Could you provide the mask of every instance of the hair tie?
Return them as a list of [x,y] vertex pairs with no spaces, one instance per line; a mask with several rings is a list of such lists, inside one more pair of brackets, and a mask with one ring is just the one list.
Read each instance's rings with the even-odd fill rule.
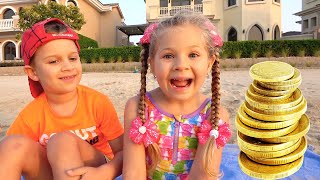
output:
[[155,28],[156,29],[158,25],[158,23],[154,23],[150,25],[146,28],[146,29],[143,36],[140,40],[140,44],[149,44],[150,42],[151,35]]
[[217,29],[208,19],[205,23],[208,29],[213,42],[214,47],[222,47],[223,45],[223,41],[221,37],[217,32]]

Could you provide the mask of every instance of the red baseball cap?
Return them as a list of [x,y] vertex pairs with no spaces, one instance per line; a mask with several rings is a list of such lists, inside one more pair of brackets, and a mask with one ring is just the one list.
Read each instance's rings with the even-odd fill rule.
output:
[[[74,40],[74,41],[80,53],[80,47],[78,42],[79,38],[77,33],[73,30],[65,23],[61,20],[57,18],[50,18],[43,21],[39,22],[35,24],[29,29],[24,32],[22,36],[22,42],[21,49],[22,57],[24,61],[25,65],[30,65],[30,61],[32,57],[35,53],[39,47],[50,41],[60,39],[67,39]],[[45,27],[44,25],[48,23],[55,21],[62,24],[66,26],[67,31],[59,34],[54,34],[46,33]],[[40,95],[43,91],[43,89],[41,85],[38,81],[34,81],[28,77],[29,85],[32,96],[35,98]]]

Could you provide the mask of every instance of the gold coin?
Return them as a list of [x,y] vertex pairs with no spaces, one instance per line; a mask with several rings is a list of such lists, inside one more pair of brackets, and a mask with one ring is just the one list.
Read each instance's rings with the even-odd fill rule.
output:
[[266,84],[268,84],[276,86],[283,86],[295,84],[302,79],[301,76],[301,75],[300,71],[296,68],[294,68],[294,73],[293,77],[287,80],[278,82],[266,82]]
[[296,143],[289,147],[288,148],[276,151],[255,151],[248,149],[243,146],[240,146],[243,144],[238,144],[239,147],[241,151],[243,151],[245,154],[255,158],[275,158],[284,156],[291,153],[297,149],[300,145],[301,139],[298,139],[298,141]]
[[309,131],[310,127],[310,121],[307,115],[303,114],[305,115],[302,115],[298,125],[296,129],[290,133],[286,135],[278,137],[270,138],[260,138],[258,139],[264,142],[273,143],[280,143],[292,141],[296,139],[300,138],[305,135]]
[[259,85],[258,82],[259,81],[254,80],[252,84],[253,90],[262,95],[275,97],[278,96],[282,96],[293,92],[295,90],[278,90],[280,91],[275,90],[271,90],[267,88],[265,88]]
[[[303,107],[308,105],[307,104],[306,99],[303,97],[302,99],[297,105],[290,108],[281,109],[277,110],[269,110],[256,108],[251,106],[246,102],[245,101],[245,106],[251,110],[256,112],[259,113],[269,115],[284,115],[293,113],[297,111]],[[300,119],[300,117],[296,118],[294,119]]]
[[259,163],[269,165],[277,165],[286,164],[292,162],[296,160],[302,156],[303,156],[305,152],[307,149],[307,144],[305,136],[304,138],[303,136],[300,144],[298,148],[292,152],[284,156],[275,158],[258,158],[251,156],[247,154],[248,157],[252,160]]
[[282,143],[276,143],[278,144],[270,143],[266,143],[259,140],[255,138],[247,136],[238,131],[237,136],[237,140],[238,144],[241,144],[238,146],[241,146],[247,149],[249,149],[253,151],[256,151],[269,152],[282,150],[290,147],[299,141],[299,139],[297,139],[293,141]]
[[242,104],[239,109],[237,114],[241,122],[250,127],[260,129],[280,129],[292,125],[297,122],[300,118],[297,118],[290,120],[275,122],[262,121],[249,116],[244,112],[244,104]]
[[258,163],[255,162],[251,160],[242,152],[240,152],[238,159],[239,165],[242,171],[246,174],[251,177],[262,179],[278,179],[283,178],[289,176],[293,174],[297,171],[299,170],[303,163],[303,156],[295,161],[284,165],[271,166]]
[[258,138],[272,138],[286,135],[287,134],[288,134],[296,129],[298,125],[298,122],[297,122],[290,126],[280,129],[273,130],[257,129],[247,126],[240,121],[238,116],[237,114],[235,124],[237,129],[242,133],[248,136]]
[[268,89],[277,90],[294,90],[300,86],[302,81],[300,78],[300,81],[296,82],[295,84],[285,85],[279,86],[281,85],[272,85],[262,82],[258,82],[259,85]]
[[251,84],[248,89],[247,92],[249,95],[258,101],[267,102],[280,102],[285,100],[289,98],[292,94],[291,92],[281,96],[267,96],[257,93],[254,89],[252,84]]
[[256,119],[262,120],[265,121],[284,121],[292,119],[299,118],[306,112],[307,108],[307,104],[306,100],[304,100],[302,105],[296,110],[290,113],[281,115],[272,115],[260,113],[252,110],[248,108],[247,103],[244,103],[244,111],[250,116]]
[[294,74],[294,68],[289,64],[283,62],[277,61],[264,61],[266,62],[262,62],[252,65],[249,72],[251,77],[255,80],[263,82],[277,82],[287,80],[291,78]]
[[295,106],[300,102],[303,97],[302,93],[301,93],[300,89],[296,89],[293,93],[292,96],[282,101],[276,102],[272,102],[272,103],[265,101],[258,100],[251,96],[247,93],[245,95],[245,99],[250,105],[251,106],[259,109],[274,110],[274,111],[283,109],[288,108],[294,107]]

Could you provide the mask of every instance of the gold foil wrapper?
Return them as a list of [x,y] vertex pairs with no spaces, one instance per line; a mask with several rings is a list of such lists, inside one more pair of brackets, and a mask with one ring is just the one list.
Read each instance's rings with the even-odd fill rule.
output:
[[276,82],[267,82],[265,83],[271,85],[276,86],[284,86],[296,84],[297,82],[301,81],[302,78],[301,75],[300,71],[296,68],[294,68],[294,73],[293,77],[292,77],[289,79],[284,81]]
[[248,153],[247,155],[250,159],[254,161],[262,164],[271,165],[277,165],[286,164],[294,161],[298,159],[303,156],[305,152],[307,149],[307,142],[305,137],[303,137],[301,138],[301,142],[299,145],[297,149],[290,153],[286,155],[280,157],[274,158],[258,158],[251,156]]
[[296,110],[286,114],[279,114],[281,115],[275,114],[270,114],[260,113],[252,110],[248,108],[247,103],[244,103],[244,111],[253,118],[265,121],[284,121],[292,119],[300,118],[306,111],[307,109],[307,105],[306,100],[303,100],[303,104],[297,109]]
[[296,139],[298,139],[306,135],[310,128],[310,121],[307,115],[303,114],[305,115],[302,115],[300,120],[299,121],[297,128],[293,131],[286,135],[272,138],[260,138],[258,139],[264,142],[273,143],[280,143],[292,141]]
[[264,61],[266,62],[262,62],[255,64],[250,68],[249,72],[251,77],[255,80],[263,82],[278,82],[287,80],[294,76],[294,68],[290,65],[286,63],[278,61]]
[[272,85],[262,82],[258,82],[259,85],[266,88],[274,90],[293,90],[297,88],[299,86],[300,86],[302,81],[301,80],[295,83],[296,84],[284,85],[280,86],[276,85]]
[[242,151],[249,156],[256,158],[264,159],[265,158],[275,158],[284,156],[291,153],[297,149],[300,145],[301,139],[299,139],[296,143],[291,146],[288,147],[288,148],[276,151],[267,151],[269,152],[263,151],[254,151],[246,148],[240,145],[239,146],[240,150]]
[[296,139],[296,140],[283,143],[267,143],[255,138],[247,136],[238,131],[237,136],[237,140],[238,144],[242,144],[238,146],[241,146],[245,148],[254,151],[269,152],[282,150],[290,147],[299,141],[299,139]]
[[274,111],[283,109],[290,108],[295,106],[300,102],[303,97],[302,93],[301,93],[300,89],[296,89],[290,97],[282,101],[272,102],[264,101],[257,99],[256,99],[248,94],[248,91],[245,95],[245,99],[250,105],[250,106],[254,107],[258,109],[264,110],[274,110]]
[[259,85],[258,81],[256,81],[254,80],[252,84],[252,88],[258,93],[262,95],[273,97],[282,96],[293,92],[296,89],[290,90],[273,90],[266,88],[265,88],[260,85]]
[[241,168],[243,172],[252,177],[262,179],[278,179],[283,178],[289,176],[293,174],[297,171],[299,170],[303,163],[303,156],[295,161],[282,165],[272,166],[268,165],[264,165],[253,161],[244,154],[246,153],[240,152],[240,154],[238,158],[240,168]]
[[296,129],[299,123],[297,122],[290,126],[280,129],[273,130],[257,129],[247,126],[240,121],[238,115],[237,115],[235,123],[236,127],[241,133],[251,137],[260,138],[274,138],[288,134]]
[[252,117],[245,113],[244,108],[244,104],[242,104],[239,109],[238,112],[238,116],[241,122],[246,125],[253,128],[260,129],[279,129],[290,126],[297,122],[300,118],[299,117],[294,119],[283,121],[273,121],[275,122],[265,121],[259,120]]

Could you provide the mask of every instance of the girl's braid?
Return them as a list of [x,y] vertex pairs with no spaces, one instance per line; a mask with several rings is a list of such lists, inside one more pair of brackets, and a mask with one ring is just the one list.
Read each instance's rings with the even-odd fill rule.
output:
[[212,94],[212,99],[211,112],[210,121],[214,129],[218,130],[219,111],[220,101],[220,73],[219,56],[219,52],[215,53],[216,58],[212,68],[212,82],[211,86]]
[[149,55],[149,45],[147,44],[143,44],[142,46],[142,50],[140,56],[142,68],[141,66],[141,83],[140,94],[140,98],[138,108],[138,114],[141,119],[144,124],[146,120],[145,117],[145,103],[146,85],[146,76],[148,68],[148,64],[147,60]]

